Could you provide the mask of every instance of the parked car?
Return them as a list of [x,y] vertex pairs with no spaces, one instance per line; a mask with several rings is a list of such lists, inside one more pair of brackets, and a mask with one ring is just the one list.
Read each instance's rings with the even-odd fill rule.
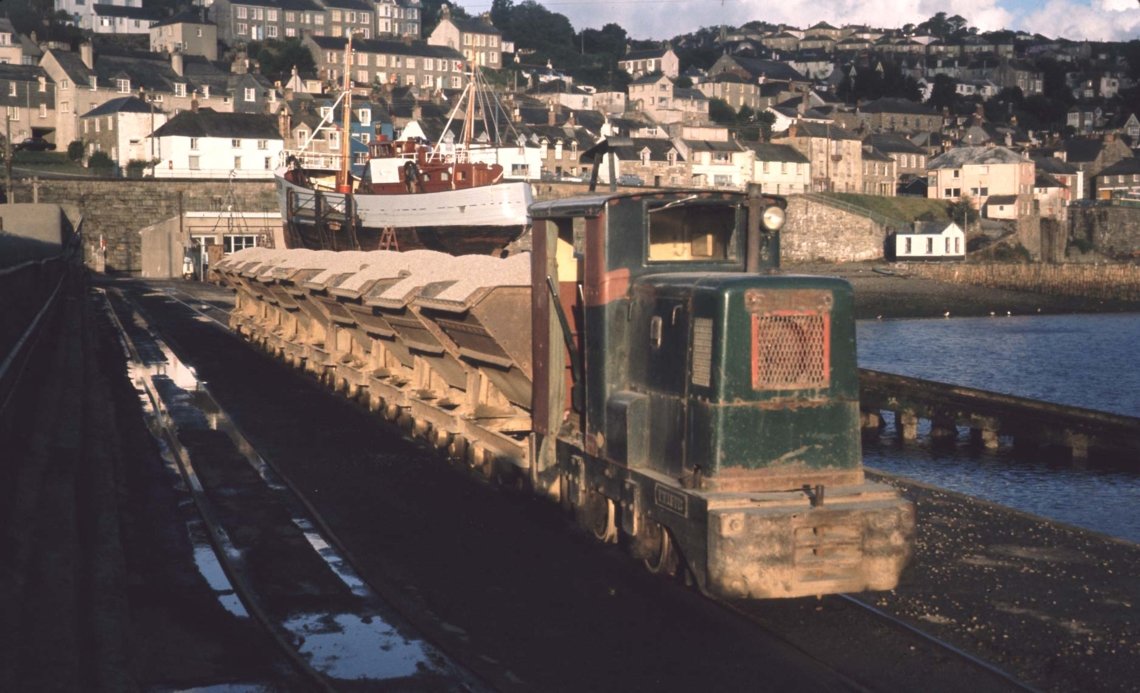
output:
[[38,152],[56,149],[56,145],[40,137],[29,137],[15,144],[13,148],[16,151],[36,151]]
[[635,174],[621,174],[617,181],[619,185],[632,186],[640,186],[644,185],[643,179],[639,176]]

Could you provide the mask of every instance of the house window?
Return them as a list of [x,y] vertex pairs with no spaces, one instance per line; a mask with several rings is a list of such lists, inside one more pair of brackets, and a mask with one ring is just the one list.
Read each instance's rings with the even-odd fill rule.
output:
[[244,88],[244,100],[247,102],[252,102],[256,100],[256,90],[253,88]]
[[277,22],[277,9],[268,9],[266,15],[266,20],[270,22]]
[[47,118],[47,104],[39,104],[39,118]]
[[239,139],[234,138],[236,139],[231,139],[231,147],[234,148],[240,149],[242,145],[242,141]]
[[240,6],[236,8],[236,14],[237,18],[242,19],[246,19],[248,16],[248,11],[246,7]]
[[17,84],[14,82],[9,82],[8,87],[8,96],[17,96]]
[[174,83],[174,95],[177,97],[186,97],[186,83]]
[[365,83],[369,82],[369,70],[358,70],[356,80],[358,82]]
[[944,239],[945,243],[945,247],[944,250],[945,254],[950,254],[951,250],[951,240],[948,236]]
[[200,170],[200,156],[189,156],[188,161],[188,165],[190,170]]
[[239,156],[235,156],[234,159],[233,170],[241,170],[242,164],[242,158]]
[[248,33],[248,25],[245,23],[238,23],[236,33],[240,35],[244,35]]
[[271,170],[272,166],[272,159],[269,157],[265,157],[264,160],[264,170]]
[[371,110],[368,108],[362,108],[358,110],[358,119],[362,124],[367,124],[371,123]]
[[64,102],[60,102],[60,113],[70,113],[70,103],[66,101],[62,101]]
[[913,253],[912,246],[912,238],[908,237],[904,239],[905,250],[904,248],[904,253],[908,255]]
[[190,138],[190,150],[199,150],[199,138]]
[[285,12],[285,21],[289,23],[294,23],[296,20],[296,12]]
[[926,254],[933,254],[933,246],[934,238],[927,238],[926,249]]
[[278,35],[278,27],[274,25],[270,25],[266,27],[266,34],[268,38],[276,38]]
[[296,36],[296,29],[292,27],[287,27],[285,30],[285,35],[288,39]]
[[120,93],[130,93],[130,79],[116,79],[117,91]]

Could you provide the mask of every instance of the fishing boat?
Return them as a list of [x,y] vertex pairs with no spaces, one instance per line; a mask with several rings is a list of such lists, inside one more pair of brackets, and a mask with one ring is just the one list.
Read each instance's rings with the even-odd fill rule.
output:
[[[346,68],[342,94],[300,151],[286,154],[285,165],[277,170],[275,176],[287,247],[326,250],[396,250],[429,249],[455,254],[499,253],[525,233],[528,223],[527,210],[532,200],[529,182],[504,180],[502,165],[484,160],[473,141],[477,103],[486,91],[476,67],[472,67],[469,81],[451,113],[440,140],[434,145],[419,136],[395,141],[383,138],[368,143],[368,156],[360,173],[354,175],[350,157],[351,82]],[[306,149],[321,128],[329,125],[339,103],[344,119],[338,169],[332,170],[317,158],[306,155]],[[455,141],[447,140],[452,124],[462,114],[462,135]],[[347,65],[351,54],[351,37],[345,48]]]

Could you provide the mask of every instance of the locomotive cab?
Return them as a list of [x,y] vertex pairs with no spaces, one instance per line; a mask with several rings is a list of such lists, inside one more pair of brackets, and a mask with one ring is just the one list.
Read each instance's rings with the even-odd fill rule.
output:
[[[783,199],[703,190],[602,196],[534,205],[534,281],[552,287],[544,296],[534,295],[536,468],[558,470],[560,498],[599,539],[625,543],[654,570],[683,566],[704,590],[727,597],[780,597],[895,587],[913,538],[913,507],[887,486],[866,483],[862,475],[852,291],[847,283],[833,278],[791,276],[776,272]],[[541,325],[559,325],[540,339]]]

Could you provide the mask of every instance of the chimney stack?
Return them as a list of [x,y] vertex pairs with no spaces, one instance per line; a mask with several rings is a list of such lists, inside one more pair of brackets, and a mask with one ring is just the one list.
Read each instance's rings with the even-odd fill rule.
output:
[[179,76],[184,76],[184,60],[183,55],[180,49],[175,49],[171,54],[171,66],[173,71]]
[[85,41],[80,44],[80,56],[83,63],[88,69],[93,69],[93,46],[89,41]]
[[556,114],[554,104],[550,104],[548,111],[548,126],[554,126],[556,122]]

